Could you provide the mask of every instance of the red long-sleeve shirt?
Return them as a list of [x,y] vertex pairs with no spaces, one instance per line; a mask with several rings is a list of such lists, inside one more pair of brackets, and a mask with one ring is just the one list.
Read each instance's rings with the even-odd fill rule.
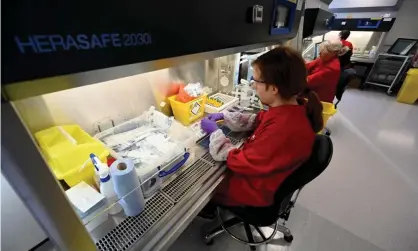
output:
[[321,58],[318,58],[306,64],[308,72],[308,83],[307,87],[312,90],[316,92],[318,96],[321,101],[328,102],[332,103],[335,95],[336,90],[340,77],[341,70],[340,67],[340,63],[338,58],[334,58],[329,61],[324,62]]
[[343,46],[347,46],[350,50],[353,50],[353,46],[351,42],[347,41],[348,40],[341,39],[341,42]]
[[220,186],[215,200],[222,204],[230,206],[248,205],[249,206],[268,206],[273,204],[275,192],[283,181],[289,175],[306,160],[310,155],[315,136],[308,119],[306,115],[305,107],[298,105],[283,105],[285,106],[273,107],[265,112],[263,111],[258,114],[256,123],[258,125],[255,131],[241,149],[235,149],[229,152],[227,160],[227,166],[229,170],[227,177]]

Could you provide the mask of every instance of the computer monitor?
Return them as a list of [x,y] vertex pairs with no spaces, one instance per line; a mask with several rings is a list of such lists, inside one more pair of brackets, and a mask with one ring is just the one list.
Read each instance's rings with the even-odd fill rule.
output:
[[417,44],[418,40],[414,39],[398,38],[394,44],[392,45],[388,51],[389,54],[403,55],[404,56],[409,54],[413,47]]

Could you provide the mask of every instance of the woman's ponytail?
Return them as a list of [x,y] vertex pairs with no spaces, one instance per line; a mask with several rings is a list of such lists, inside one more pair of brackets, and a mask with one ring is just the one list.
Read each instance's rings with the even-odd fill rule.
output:
[[322,114],[323,108],[321,103],[317,95],[314,91],[309,90],[307,93],[307,98],[308,100],[306,106],[306,113],[309,119],[311,126],[315,133],[317,133],[323,129],[323,121]]

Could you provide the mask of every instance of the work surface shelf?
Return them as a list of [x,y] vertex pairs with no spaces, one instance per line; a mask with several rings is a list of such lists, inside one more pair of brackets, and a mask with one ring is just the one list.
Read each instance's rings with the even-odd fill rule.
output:
[[[183,169],[164,183],[161,189],[156,192],[152,197],[147,200],[145,209],[140,215],[133,217],[125,217],[122,212],[117,215],[112,216],[104,223],[91,232],[93,238],[98,249],[102,251],[149,250],[163,250],[168,248],[207,203],[211,198],[216,188],[223,179],[226,167],[225,163],[214,161],[206,149],[196,146],[196,160],[191,164]],[[247,134],[241,133],[230,133],[229,137],[233,143],[239,144]]]

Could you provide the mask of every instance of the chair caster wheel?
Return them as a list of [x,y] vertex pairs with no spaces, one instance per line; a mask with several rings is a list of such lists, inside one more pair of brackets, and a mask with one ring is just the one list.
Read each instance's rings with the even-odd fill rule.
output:
[[289,243],[291,243],[293,240],[293,235],[288,235],[290,236],[284,236],[284,240]]
[[204,240],[206,245],[209,246],[213,245],[214,244],[214,240],[213,239],[209,239],[205,238]]

